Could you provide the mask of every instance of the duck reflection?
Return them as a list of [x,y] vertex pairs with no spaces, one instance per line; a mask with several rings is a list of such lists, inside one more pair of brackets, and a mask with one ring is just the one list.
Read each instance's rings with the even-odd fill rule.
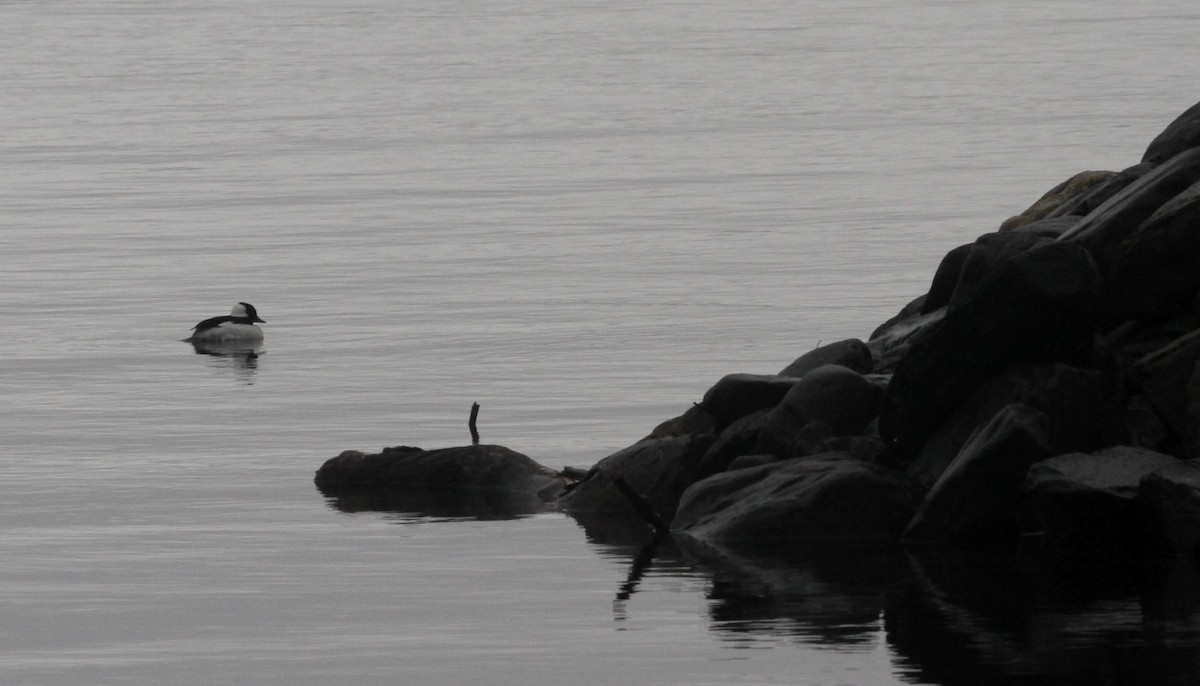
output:
[[265,353],[261,340],[257,342],[243,341],[188,341],[192,346],[196,354],[213,357],[216,362],[216,366],[227,367],[233,370],[236,376],[246,383],[253,383],[254,377],[258,367],[259,357]]

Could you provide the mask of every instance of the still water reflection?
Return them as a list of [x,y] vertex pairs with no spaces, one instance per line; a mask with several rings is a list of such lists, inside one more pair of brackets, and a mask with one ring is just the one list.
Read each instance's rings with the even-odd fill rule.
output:
[[[704,594],[707,627],[718,640],[732,644],[790,643],[814,649],[863,654],[881,641],[887,644],[895,680],[920,684],[1200,684],[1200,572],[1194,562],[1169,560],[1132,563],[1109,559],[1061,560],[1036,552],[998,554],[856,549],[794,551],[787,555],[760,555],[672,537],[657,537],[639,522],[587,520],[578,522],[585,537],[601,557],[621,562],[626,574],[613,578],[613,621],[626,622],[647,578],[699,582]],[[473,502],[430,508],[426,502],[391,500],[378,509],[415,516],[490,518],[497,514]],[[372,502],[330,501],[337,509],[372,509]],[[518,517],[528,513],[509,511],[506,516]],[[698,586],[685,582],[683,593]]]
[[260,357],[265,351],[261,341],[251,342],[238,341],[214,342],[189,341],[196,354],[209,357],[214,367],[231,370],[235,379],[244,384],[253,384],[258,367]]

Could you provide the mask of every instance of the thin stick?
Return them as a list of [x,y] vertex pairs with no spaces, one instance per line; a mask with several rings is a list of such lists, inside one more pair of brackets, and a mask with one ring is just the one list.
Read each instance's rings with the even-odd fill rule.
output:
[[625,480],[622,475],[617,475],[611,479],[618,489],[629,501],[643,521],[652,528],[656,536],[665,536],[669,531],[669,527],[646,499],[636,492]]
[[476,426],[476,422],[480,406],[478,403],[473,403],[472,406],[469,419],[469,428],[471,435],[473,445],[478,445],[480,442],[480,437]]

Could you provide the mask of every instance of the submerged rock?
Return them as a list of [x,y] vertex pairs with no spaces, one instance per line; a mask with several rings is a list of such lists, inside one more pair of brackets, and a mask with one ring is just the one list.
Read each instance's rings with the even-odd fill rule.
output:
[[325,493],[335,493],[356,490],[404,489],[481,490],[502,490],[541,494],[545,499],[552,500],[558,496],[567,481],[560,473],[543,466],[526,456],[499,445],[472,445],[431,450],[409,447],[385,448],[378,454],[366,454],[356,451],[346,451],[326,462],[316,473],[315,484]]

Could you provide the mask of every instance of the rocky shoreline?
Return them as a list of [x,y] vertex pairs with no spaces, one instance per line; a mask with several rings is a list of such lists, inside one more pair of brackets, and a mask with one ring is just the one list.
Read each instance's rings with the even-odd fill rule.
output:
[[509,493],[516,509],[556,506],[587,525],[661,527],[688,543],[775,554],[814,547],[893,546],[967,549],[1035,546],[1059,555],[1193,558],[1200,554],[1200,108],[1197,103],[1152,140],[1141,162],[1118,172],[1083,171],[1052,189],[1025,211],[969,244],[949,250],[924,293],[865,339],[848,339],[813,349],[774,375],[732,374],[717,381],[698,403],[635,444],[603,459],[584,475],[556,472],[504,447],[479,445],[433,451],[396,447],[371,456],[349,451],[323,464],[316,477],[321,492],[345,502],[369,494]]

